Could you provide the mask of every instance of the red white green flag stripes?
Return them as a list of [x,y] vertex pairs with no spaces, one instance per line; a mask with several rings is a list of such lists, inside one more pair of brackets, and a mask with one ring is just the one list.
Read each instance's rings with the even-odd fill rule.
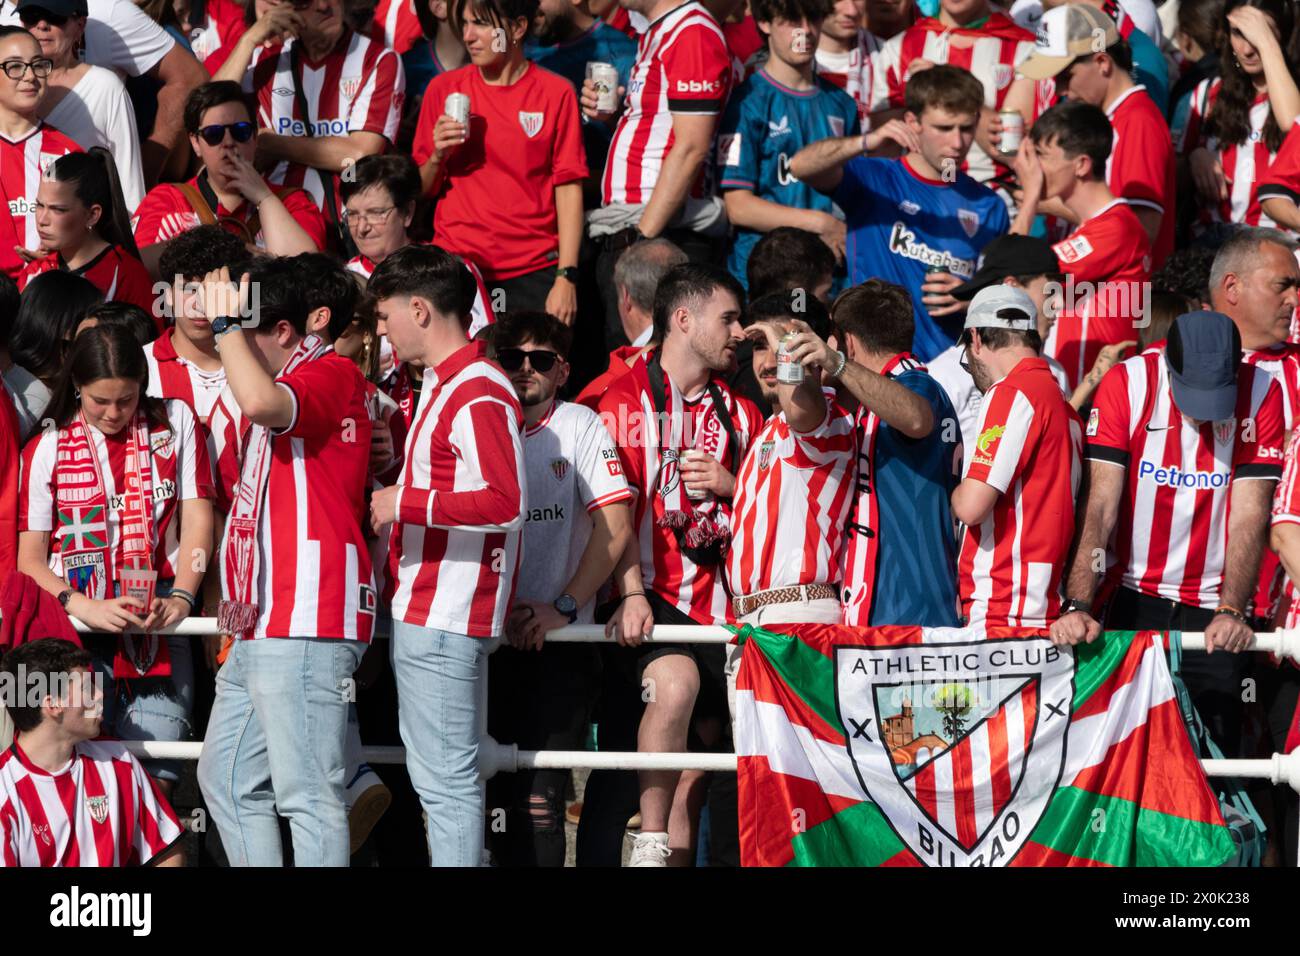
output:
[[742,862],[746,865],[1065,865],[1216,866],[1233,856],[1233,843],[1186,733],[1167,666],[1164,634],[1114,632],[1075,650],[1054,647],[1040,630],[989,628],[980,632],[912,627],[860,628],[799,624],[780,634],[742,627],[739,638],[746,644],[737,684],[736,736]]

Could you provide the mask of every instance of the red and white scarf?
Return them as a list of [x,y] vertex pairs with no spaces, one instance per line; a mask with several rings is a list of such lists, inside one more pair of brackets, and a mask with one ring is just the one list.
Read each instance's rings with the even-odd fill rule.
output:
[[[218,626],[221,631],[239,637],[249,637],[257,624],[259,608],[255,600],[255,590],[261,559],[258,546],[258,528],[267,490],[272,459],[270,429],[254,422],[241,439],[242,448],[240,472],[222,545],[221,576],[223,598],[218,608]],[[303,365],[324,355],[330,349],[318,336],[310,335],[302,339],[275,379],[282,380]]]
[[[143,413],[138,410],[129,426],[123,488],[117,496],[121,502],[116,543],[110,539],[109,505],[104,477],[105,463],[100,460],[84,415],[80,415],[58,434],[57,461],[68,464],[61,476],[57,508],[59,548],[64,574],[72,587],[97,600],[112,598],[110,582],[119,582],[123,568],[150,570],[157,536],[153,512],[153,472],[149,425]],[[121,635],[114,663],[114,676],[126,678],[168,676],[171,672],[167,642],[157,635]],[[147,616],[151,609],[145,608],[140,616]]]

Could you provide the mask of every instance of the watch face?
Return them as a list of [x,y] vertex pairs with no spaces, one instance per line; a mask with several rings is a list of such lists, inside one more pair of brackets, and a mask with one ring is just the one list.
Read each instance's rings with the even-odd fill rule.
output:
[[576,600],[570,595],[565,594],[556,600],[555,605],[556,610],[564,614],[572,614],[576,612],[577,608]]

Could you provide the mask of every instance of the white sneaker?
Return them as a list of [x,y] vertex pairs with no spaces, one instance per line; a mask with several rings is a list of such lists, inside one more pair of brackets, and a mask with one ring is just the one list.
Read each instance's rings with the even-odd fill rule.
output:
[[628,867],[666,867],[671,853],[668,843],[668,834],[664,832],[641,832],[636,838],[631,851]]
[[355,854],[365,842],[375,825],[391,804],[392,796],[391,792],[369,765],[364,763],[359,766],[351,781],[345,789],[345,804],[348,808],[350,836],[350,852]]

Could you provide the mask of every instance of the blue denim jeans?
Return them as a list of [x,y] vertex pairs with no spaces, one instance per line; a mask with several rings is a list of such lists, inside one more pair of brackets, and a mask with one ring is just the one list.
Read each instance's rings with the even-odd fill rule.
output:
[[342,640],[269,638],[237,641],[216,678],[216,696],[198,769],[199,785],[232,866],[282,866],[283,856],[277,814],[289,820],[295,866],[348,866],[350,853],[349,827],[345,803],[345,739],[351,694],[351,679],[366,645]]
[[439,867],[475,867],[481,864],[484,842],[484,806],[478,771],[479,738],[486,707],[487,658],[499,639],[485,639],[393,621],[391,656],[399,700],[399,730],[407,752],[407,770],[427,817],[427,836],[431,865]]
[[[105,691],[103,732],[125,740],[159,741],[172,742],[189,740],[192,734],[191,722],[194,696],[193,638],[170,636],[166,638],[170,656],[171,675],[166,677],[114,679],[113,666],[118,637],[97,635],[85,641],[92,654],[94,668],[102,678]],[[144,760],[143,764],[148,772],[159,780],[176,781],[180,775],[182,762],[173,760]]]

